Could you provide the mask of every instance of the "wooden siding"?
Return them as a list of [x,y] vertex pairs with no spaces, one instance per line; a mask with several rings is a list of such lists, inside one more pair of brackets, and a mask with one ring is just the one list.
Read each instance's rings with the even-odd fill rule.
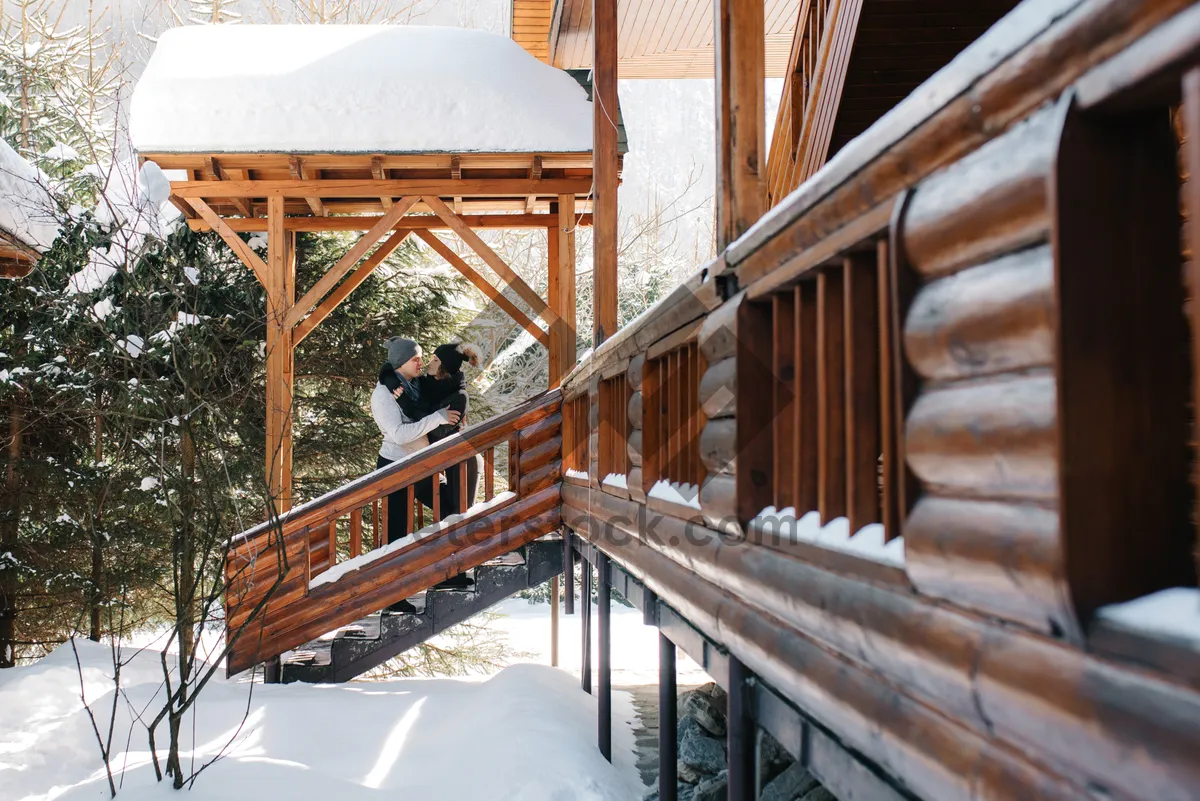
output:
[[511,38],[544,63],[550,62],[550,34],[552,18],[554,10],[554,0],[512,0],[511,9]]

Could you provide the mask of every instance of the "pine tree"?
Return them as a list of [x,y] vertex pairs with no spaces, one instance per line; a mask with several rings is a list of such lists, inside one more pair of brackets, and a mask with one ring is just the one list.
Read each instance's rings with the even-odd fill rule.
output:
[[10,0],[0,23],[0,135],[22,155],[60,182],[59,191],[75,200],[94,199],[100,165],[109,162],[113,153],[116,106],[120,83],[119,50],[105,41],[104,13],[96,11],[93,0],[88,3],[88,26],[63,24],[66,3],[61,0]]

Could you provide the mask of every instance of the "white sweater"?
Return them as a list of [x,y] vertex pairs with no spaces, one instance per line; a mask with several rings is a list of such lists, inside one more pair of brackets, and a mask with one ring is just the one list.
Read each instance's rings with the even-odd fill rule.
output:
[[439,425],[449,423],[447,409],[441,409],[415,422],[411,421],[405,416],[388,388],[378,382],[371,395],[371,405],[372,415],[383,436],[379,455],[391,461],[397,461],[429,444],[427,434]]

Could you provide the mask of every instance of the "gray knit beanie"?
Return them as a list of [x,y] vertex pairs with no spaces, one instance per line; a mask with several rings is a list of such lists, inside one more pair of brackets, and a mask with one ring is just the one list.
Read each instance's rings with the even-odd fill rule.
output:
[[386,342],[388,361],[394,369],[398,369],[421,352],[420,346],[413,340],[397,336],[389,338]]

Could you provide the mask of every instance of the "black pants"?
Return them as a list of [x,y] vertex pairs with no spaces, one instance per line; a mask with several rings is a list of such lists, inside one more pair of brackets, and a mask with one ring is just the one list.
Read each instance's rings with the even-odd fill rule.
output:
[[[434,485],[436,479],[440,498],[440,506],[443,516],[463,512],[458,507],[460,470],[456,464],[448,472],[446,483],[441,483],[441,473],[417,481],[413,486],[414,495],[423,505],[432,508]],[[408,535],[405,501],[406,491],[402,489],[387,495],[387,512],[388,516],[387,537],[389,544]],[[478,476],[482,466],[482,460],[479,454],[465,460],[467,467],[467,508],[474,504]],[[378,455],[376,470],[394,462]]]

